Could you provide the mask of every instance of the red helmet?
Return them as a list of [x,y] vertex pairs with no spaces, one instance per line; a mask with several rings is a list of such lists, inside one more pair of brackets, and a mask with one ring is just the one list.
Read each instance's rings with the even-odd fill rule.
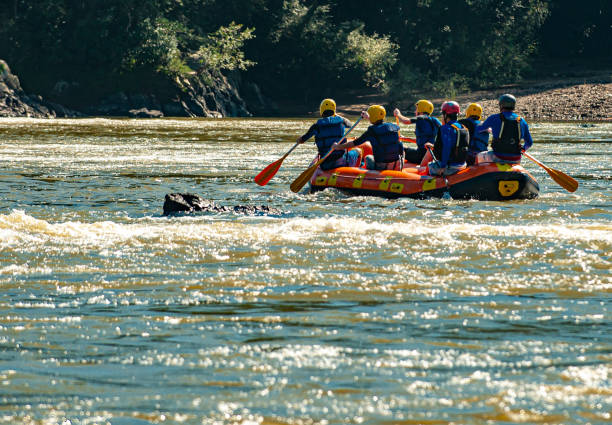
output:
[[459,114],[460,112],[460,106],[457,102],[453,101],[448,101],[444,102],[441,108],[442,112],[446,114]]

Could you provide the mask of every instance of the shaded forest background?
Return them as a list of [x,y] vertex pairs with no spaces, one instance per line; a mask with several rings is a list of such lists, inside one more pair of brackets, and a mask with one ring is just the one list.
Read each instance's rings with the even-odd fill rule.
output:
[[609,68],[612,63],[612,3],[608,0],[576,1],[516,0],[392,0],[384,1],[226,0],[5,0],[0,12],[0,57],[8,62],[25,89],[77,109],[118,91],[154,93],[161,97],[170,97],[183,86],[181,80],[197,78],[206,85],[215,85],[220,75],[228,77],[248,101],[256,96],[275,100],[292,99],[296,102],[316,102],[323,96],[333,96],[340,91],[377,90],[399,98],[427,90],[451,96],[457,92],[514,82],[536,75]]

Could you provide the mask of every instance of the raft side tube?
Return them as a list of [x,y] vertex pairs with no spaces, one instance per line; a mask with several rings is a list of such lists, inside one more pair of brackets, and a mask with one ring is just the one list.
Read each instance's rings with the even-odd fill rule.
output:
[[450,196],[454,199],[469,199],[499,201],[505,200],[526,199],[531,199],[537,197],[539,193],[539,184],[527,173],[513,172],[493,172],[478,176],[465,181],[454,184],[449,187]]
[[503,200],[520,199],[530,199],[538,196],[539,186],[533,177],[520,165],[489,163],[467,168],[446,178],[429,176],[417,173],[422,169],[413,168],[396,171],[391,170],[377,171],[354,167],[342,167],[331,170],[317,170],[310,181],[310,192],[312,193],[332,187],[350,194],[372,196],[376,196],[393,199],[401,197],[419,198],[442,197],[446,191],[455,199]]

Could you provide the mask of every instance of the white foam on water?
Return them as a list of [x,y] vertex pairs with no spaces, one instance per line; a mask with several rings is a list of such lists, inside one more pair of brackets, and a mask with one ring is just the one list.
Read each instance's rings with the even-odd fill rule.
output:
[[[72,221],[54,223],[33,217],[21,210],[14,210],[8,214],[0,214],[0,247],[13,248],[52,243],[67,245],[111,248],[117,245],[171,249],[187,244],[206,242],[207,246],[230,250],[240,247],[258,248],[270,245],[300,245],[319,249],[322,242],[325,246],[368,245],[374,251],[381,249],[406,249],[410,246],[394,246],[399,237],[404,243],[413,239],[420,242],[425,238],[430,244],[459,249],[464,245],[476,241],[484,253],[488,250],[495,251],[498,245],[511,245],[515,239],[529,246],[537,241],[560,242],[569,246],[573,242],[589,245],[605,247],[612,245],[612,225],[603,223],[578,224],[494,225],[466,223],[433,223],[425,225],[415,218],[402,223],[382,223],[369,219],[333,217],[249,220],[222,219],[218,216],[202,216],[175,218],[153,218],[129,219],[123,222],[111,221],[88,222]],[[218,251],[213,254],[220,261],[228,259],[227,251]],[[589,258],[587,253],[579,253],[577,258]],[[10,266],[3,271],[11,272]]]

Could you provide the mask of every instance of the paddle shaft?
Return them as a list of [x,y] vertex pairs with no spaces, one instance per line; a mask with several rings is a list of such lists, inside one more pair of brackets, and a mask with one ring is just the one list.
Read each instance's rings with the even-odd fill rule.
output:
[[299,146],[300,142],[296,142],[288,152],[281,157],[281,161],[285,159],[293,150]]

